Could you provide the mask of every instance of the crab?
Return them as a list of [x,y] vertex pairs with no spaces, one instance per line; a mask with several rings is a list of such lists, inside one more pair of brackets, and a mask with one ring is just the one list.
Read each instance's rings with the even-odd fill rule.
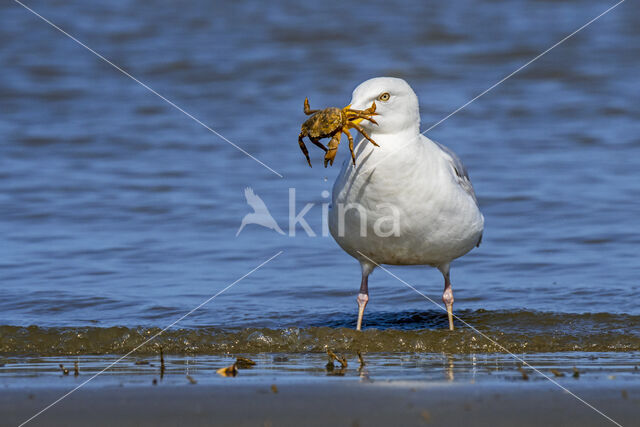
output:
[[[342,134],[345,133],[349,141],[349,147],[353,164],[355,167],[355,155],[353,149],[353,138],[348,130],[354,128],[361,133],[363,137],[377,147],[379,146],[364,130],[359,124],[360,121],[367,120],[374,124],[378,123],[371,117],[375,114],[376,106],[374,101],[369,109],[361,110],[350,109],[350,104],[342,109],[336,107],[332,107],[321,110],[311,110],[309,104],[308,98],[305,98],[304,105],[304,114],[311,115],[302,125],[298,140],[300,148],[304,154],[310,167],[312,167],[308,151],[304,143],[303,138],[308,137],[311,142],[325,151],[324,166],[327,167],[327,164],[333,165]],[[319,140],[323,138],[331,138],[327,148]]]

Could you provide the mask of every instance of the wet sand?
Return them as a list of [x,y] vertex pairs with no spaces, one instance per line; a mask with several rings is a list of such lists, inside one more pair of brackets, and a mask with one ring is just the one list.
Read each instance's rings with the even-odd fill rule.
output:
[[[91,387],[81,389],[28,424],[34,426],[267,426],[378,426],[421,425],[526,426],[605,426],[614,424],[549,382],[517,382],[486,384],[453,384],[397,381],[368,383],[358,381],[291,383],[268,382],[241,384],[230,378],[227,383],[215,385]],[[637,425],[640,408],[640,386],[634,382],[600,382],[576,383],[571,390],[622,425]],[[67,390],[59,388],[0,389],[0,426],[16,426],[62,395]]]

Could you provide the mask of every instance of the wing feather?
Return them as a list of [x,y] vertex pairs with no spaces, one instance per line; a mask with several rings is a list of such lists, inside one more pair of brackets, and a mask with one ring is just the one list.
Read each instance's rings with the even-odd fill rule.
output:
[[475,192],[466,168],[460,159],[452,150],[445,146],[441,144],[434,141],[434,142],[442,151],[449,162],[451,167],[455,174],[458,183],[474,200],[477,206],[478,204],[477,198]]

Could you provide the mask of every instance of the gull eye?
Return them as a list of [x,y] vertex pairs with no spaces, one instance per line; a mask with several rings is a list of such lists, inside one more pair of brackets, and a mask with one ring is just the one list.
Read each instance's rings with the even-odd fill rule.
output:
[[390,98],[390,94],[387,92],[386,92],[382,94],[378,97],[378,100],[383,101],[388,101]]

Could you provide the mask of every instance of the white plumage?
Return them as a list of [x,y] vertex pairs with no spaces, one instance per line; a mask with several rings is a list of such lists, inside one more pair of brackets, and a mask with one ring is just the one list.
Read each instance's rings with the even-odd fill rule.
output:
[[449,312],[450,329],[453,328],[451,313],[453,297],[449,280],[449,266],[451,261],[465,254],[480,243],[484,222],[468,175],[462,163],[452,151],[420,134],[419,100],[409,85],[402,79],[382,77],[365,81],[354,90],[350,108],[366,109],[375,101],[377,106],[376,126],[365,121],[360,124],[381,147],[376,147],[363,139],[356,148],[356,168],[346,161],[334,185],[329,222],[331,234],[342,248],[360,262],[363,274],[358,302],[359,306],[358,329],[360,329],[363,311],[368,299],[368,276],[377,264],[408,265],[428,265],[439,268],[445,279],[445,290],[443,300]]

